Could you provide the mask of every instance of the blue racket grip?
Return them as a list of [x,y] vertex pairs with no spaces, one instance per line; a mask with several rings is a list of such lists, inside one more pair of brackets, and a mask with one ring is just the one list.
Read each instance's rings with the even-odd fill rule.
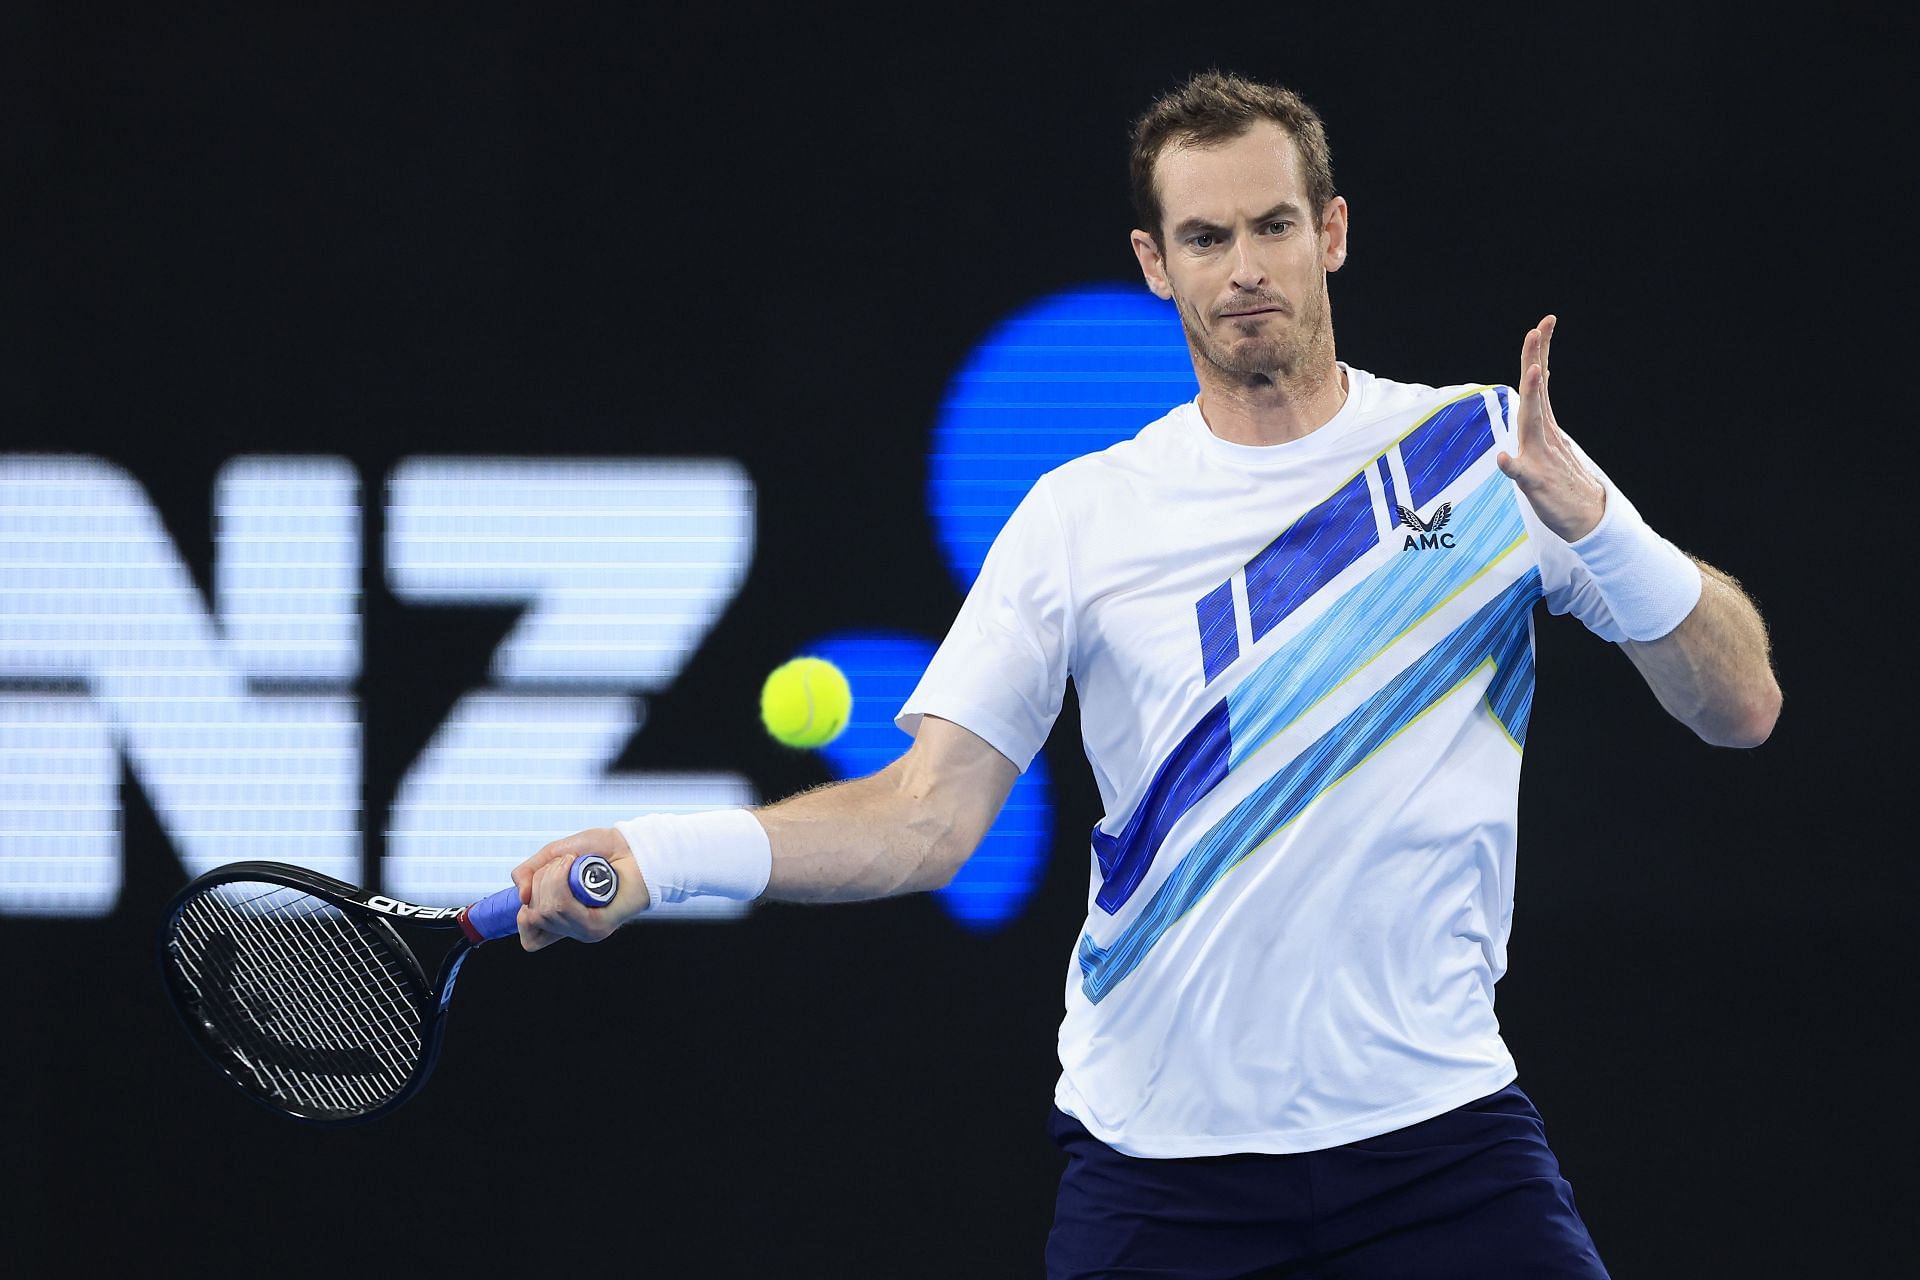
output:
[[[464,914],[461,926],[473,942],[483,942],[513,935],[517,932],[517,915],[521,905],[519,887],[511,886],[490,895],[469,907]],[[603,907],[612,901],[618,889],[618,875],[607,860],[598,854],[575,858],[569,872],[569,885],[576,899],[590,908]]]

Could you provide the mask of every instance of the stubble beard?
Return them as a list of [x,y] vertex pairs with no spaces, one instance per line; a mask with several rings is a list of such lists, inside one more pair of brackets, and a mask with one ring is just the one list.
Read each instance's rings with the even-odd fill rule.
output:
[[1223,328],[1230,332],[1235,320],[1221,319],[1212,333],[1200,328],[1186,307],[1178,308],[1186,338],[1196,363],[1203,362],[1225,378],[1238,383],[1282,383],[1294,381],[1306,367],[1324,362],[1317,358],[1322,349],[1331,350],[1324,282],[1311,292],[1298,309],[1290,306],[1280,318],[1284,331],[1271,337],[1252,339],[1234,337],[1224,341],[1217,336]]

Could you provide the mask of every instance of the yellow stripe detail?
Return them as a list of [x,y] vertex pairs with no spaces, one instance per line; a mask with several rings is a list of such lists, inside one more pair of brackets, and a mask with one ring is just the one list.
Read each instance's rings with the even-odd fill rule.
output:
[[1489,696],[1482,699],[1482,703],[1491,719],[1517,753],[1524,755],[1524,746],[1512,736],[1504,722],[1492,706]]
[[1396,447],[1409,436],[1423,427],[1445,409],[1468,398],[1480,396],[1493,388],[1493,384],[1482,384],[1440,404],[1430,413],[1412,426],[1401,436],[1390,442],[1389,447]]

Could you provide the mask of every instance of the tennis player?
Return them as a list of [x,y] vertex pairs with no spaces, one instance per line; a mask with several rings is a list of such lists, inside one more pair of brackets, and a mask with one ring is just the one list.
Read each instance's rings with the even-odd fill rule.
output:
[[[969,856],[1052,727],[1069,676],[1079,688],[1085,746],[1107,813],[1092,834],[1087,920],[1067,965],[1052,1135],[1068,1156],[1046,1255],[1049,1276],[1599,1277],[1606,1274],[1493,1014],[1513,906],[1518,781],[1534,682],[1531,622],[1536,601],[1623,648],[1664,707],[1710,744],[1751,748],[1768,738],[1781,702],[1761,617],[1733,579],[1673,547],[1557,423],[1549,392],[1554,316],[1527,331],[1514,384],[1433,387],[1387,380],[1336,359],[1327,280],[1349,254],[1349,206],[1335,191],[1322,120],[1289,90],[1208,72],[1154,102],[1133,131],[1134,250],[1148,288],[1178,308],[1201,391],[1124,442],[1044,474],[1007,521],[942,646],[896,719],[914,743],[887,769],[759,809],[643,818],[557,840],[516,869],[524,946],[602,937],[647,904],[702,894],[815,902],[872,898],[942,887]],[[566,890],[566,864],[593,851],[632,873],[613,908],[590,913]]]

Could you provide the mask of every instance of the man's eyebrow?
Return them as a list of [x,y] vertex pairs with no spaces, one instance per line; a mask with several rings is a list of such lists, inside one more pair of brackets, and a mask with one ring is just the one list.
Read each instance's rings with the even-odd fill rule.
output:
[[[1200,217],[1189,217],[1176,224],[1172,229],[1174,236],[1181,238],[1195,234],[1220,231],[1224,229],[1219,223]],[[1251,220],[1257,225],[1284,218],[1297,220],[1301,214],[1299,206],[1290,201],[1282,201]]]
[[1257,217],[1254,221],[1261,224],[1278,219],[1286,218],[1297,219],[1301,216],[1301,208],[1290,201],[1282,201]]
[[1204,218],[1190,217],[1173,226],[1172,230],[1175,237],[1182,238],[1190,235],[1209,232],[1218,232],[1224,228]]

